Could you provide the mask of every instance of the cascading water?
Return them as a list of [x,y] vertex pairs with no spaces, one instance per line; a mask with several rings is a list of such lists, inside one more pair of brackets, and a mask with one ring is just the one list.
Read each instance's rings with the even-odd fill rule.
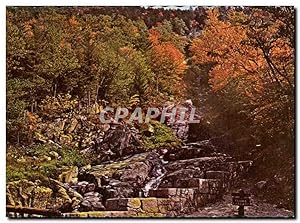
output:
[[157,189],[166,173],[166,170],[163,165],[161,165],[156,168],[155,173],[156,176],[154,177],[147,183],[146,184],[142,190],[145,197],[147,197],[150,189]]

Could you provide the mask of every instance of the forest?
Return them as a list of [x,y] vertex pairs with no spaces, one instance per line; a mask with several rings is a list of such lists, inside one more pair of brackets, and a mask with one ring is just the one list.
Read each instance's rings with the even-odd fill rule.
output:
[[[7,204],[42,208],[50,200],[64,212],[110,209],[105,204],[109,199],[121,197],[136,197],[136,190],[122,185],[125,194],[114,188],[119,194],[110,195],[103,187],[110,184],[105,181],[106,177],[123,182],[132,182],[125,177],[134,176],[140,179],[133,188],[145,188],[154,176],[150,174],[154,167],[147,162],[162,153],[169,164],[161,165],[160,185],[167,185],[172,177],[170,163],[179,160],[182,153],[185,159],[199,159],[199,152],[183,152],[184,146],[207,140],[217,151],[239,160],[249,160],[254,161],[249,171],[236,181],[236,185],[251,188],[251,192],[259,199],[293,211],[294,205],[294,183],[295,165],[294,161],[295,111],[295,7],[191,7],[187,9],[168,9],[147,7],[6,7],[6,125],[7,155],[6,160]],[[123,123],[115,128],[99,123],[98,115],[105,106],[128,108],[130,112],[140,106],[145,114],[148,107],[184,106],[191,103],[201,120],[200,124],[189,125],[184,137],[172,130],[179,127],[153,120],[148,124],[135,123],[131,125]],[[84,206],[84,195],[76,204],[71,197],[58,204],[59,190],[51,180],[75,186],[82,181],[96,184],[96,192],[101,194],[102,204]],[[52,194],[44,203],[28,204],[17,196],[12,188],[26,187],[29,182],[34,182],[38,188],[48,188]],[[142,159],[140,154],[151,154],[145,157],[149,170],[144,176],[136,176],[137,172],[144,172],[142,163],[135,171],[123,173],[123,164],[137,156]],[[109,173],[112,163],[121,165],[117,172]],[[95,174],[94,166],[101,166],[101,173]],[[200,150],[206,151],[201,143]],[[187,151],[196,151],[194,147]]]

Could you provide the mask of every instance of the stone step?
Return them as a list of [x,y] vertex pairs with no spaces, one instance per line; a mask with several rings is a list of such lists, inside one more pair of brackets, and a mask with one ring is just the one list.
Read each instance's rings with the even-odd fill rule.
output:
[[186,198],[193,199],[195,194],[196,192],[197,194],[197,188],[160,188],[156,189],[153,189],[149,190],[149,195],[150,197],[165,198],[173,198],[171,197]]
[[226,171],[206,171],[205,175],[206,177],[206,179],[217,179],[221,180],[224,191],[227,191],[231,185],[230,182],[230,172]]
[[209,178],[205,176],[207,171],[220,171],[229,172],[229,176],[228,178],[230,182],[234,184],[237,181],[242,178],[244,174],[248,171],[251,166],[253,162],[251,160],[241,161],[234,161],[229,157],[204,157],[198,158],[193,159],[176,161],[170,162],[166,165],[166,169],[168,173],[165,175],[159,187],[169,188],[170,187],[189,187],[186,185],[178,185],[178,179],[191,178]]
[[190,178],[186,179],[183,179],[177,182],[176,186],[180,187],[181,188],[197,188],[197,193],[217,194],[221,194],[219,193],[223,192],[223,182],[219,179],[212,179],[194,178]]
[[225,181],[229,180],[229,175],[231,174],[227,171],[206,171],[206,178],[209,179],[219,179],[224,182]]
[[164,211],[169,201],[168,199],[157,198],[153,197],[148,197],[146,198],[112,198],[107,200],[105,205],[107,210],[114,211],[126,211],[131,210],[148,212],[155,213],[159,211],[165,212]]
[[194,199],[194,201],[195,207],[200,208],[198,207],[203,207],[211,203],[213,203],[220,199],[220,196],[216,194],[206,194],[208,193],[200,194],[201,193],[197,194],[196,195]]
[[183,198],[174,197],[170,198],[164,198],[149,197],[145,198],[112,198],[107,200],[105,205],[107,211],[132,211],[130,212],[149,214],[155,215],[156,213],[160,213],[164,214],[169,213],[175,210],[177,211],[186,208],[194,206],[194,200]]
[[220,170],[229,172],[232,176],[232,174],[236,175],[236,176],[244,173],[247,172],[252,165],[254,161],[248,160],[244,161],[237,161],[221,162],[213,168],[207,171],[213,170],[220,171]]
[[150,213],[144,212],[126,211],[93,211],[89,212],[83,212],[65,213],[64,212],[63,217],[68,218],[130,218],[135,217],[139,218],[143,217],[150,218],[156,218],[166,217],[166,214],[162,213]]

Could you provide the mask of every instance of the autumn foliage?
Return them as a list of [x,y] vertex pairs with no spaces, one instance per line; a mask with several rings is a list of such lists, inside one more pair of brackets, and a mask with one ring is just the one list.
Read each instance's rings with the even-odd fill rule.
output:
[[[289,38],[282,34],[283,30],[286,25],[280,18],[276,18],[273,13],[259,9],[252,9],[246,12],[241,12],[234,10],[229,10],[225,19],[220,19],[220,12],[216,9],[208,10],[208,22],[200,37],[194,40],[191,49],[193,53],[193,59],[196,64],[211,64],[209,83],[214,91],[231,95],[236,94],[240,99],[244,100],[244,107],[252,118],[259,123],[264,123],[269,125],[275,122],[278,116],[271,117],[272,111],[275,115],[282,109],[286,109],[288,129],[293,127],[292,115],[294,79],[294,49]],[[286,99],[280,102],[278,101],[279,91]]]
[[[278,20],[273,24],[269,25],[265,28],[255,27],[255,24],[251,25],[255,20],[260,18],[262,11],[258,10],[253,13],[250,19],[244,14],[233,11],[229,12],[227,21],[218,20],[219,14],[217,10],[212,10],[208,12],[208,25],[200,39],[194,39],[193,45],[191,49],[194,54],[195,63],[211,63],[215,64],[210,73],[211,77],[210,82],[214,90],[221,90],[232,80],[239,78],[244,80],[240,84],[240,88],[244,90],[247,95],[252,96],[256,91],[261,92],[265,81],[264,75],[271,81],[276,81],[276,77],[279,82],[291,83],[293,76],[293,68],[290,62],[293,57],[293,50],[285,38],[276,37],[279,31],[279,27],[283,24]],[[277,67],[275,68],[269,64],[270,60]],[[243,24],[248,20],[252,22],[248,25]],[[278,69],[278,74],[274,74],[273,69]],[[286,72],[282,77],[279,74]],[[288,63],[282,63],[283,61]]]
[[[151,29],[149,33],[149,39],[151,43],[151,48],[150,55],[152,67],[156,74],[157,82],[157,89],[161,88],[165,89],[169,92],[174,93],[179,96],[183,94],[182,83],[180,83],[182,80],[182,76],[187,68],[184,54],[171,42],[165,42],[161,40],[161,34],[155,29]],[[174,87],[167,87],[172,86]]]

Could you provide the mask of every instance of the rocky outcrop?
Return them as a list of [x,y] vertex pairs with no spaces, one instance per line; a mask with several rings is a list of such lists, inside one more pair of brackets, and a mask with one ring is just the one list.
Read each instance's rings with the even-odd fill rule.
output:
[[48,204],[52,197],[53,192],[52,189],[42,186],[40,181],[33,182],[26,180],[20,180],[22,181],[10,182],[8,183],[6,187],[7,201],[7,205],[18,206],[31,207],[42,208],[46,208]]
[[163,165],[160,159],[158,154],[154,152],[148,152],[146,153],[138,154],[131,157],[127,159],[121,161],[105,164],[93,166],[90,170],[83,172],[79,175],[79,179],[84,179],[94,183],[99,191],[103,194],[104,199],[119,197],[132,197],[137,196],[146,183],[157,176],[157,172],[161,169],[158,167]]
[[138,130],[132,126],[117,124],[112,124],[107,127],[107,131],[105,131],[103,138],[97,138],[93,150],[98,154],[97,158],[97,162],[100,163],[105,161],[114,160],[126,156],[142,152],[143,148],[141,141],[141,137]]
[[[183,103],[179,104],[168,104],[164,107],[169,115],[167,115],[165,120],[165,124],[171,128],[178,138],[184,141],[188,140],[189,134],[189,122],[190,120],[192,109],[195,109],[191,100],[187,100]],[[174,119],[171,118],[173,109],[177,109],[175,114]],[[192,118],[195,119],[200,120],[200,118],[198,115],[194,114],[196,116]],[[183,115],[184,112],[184,117]]]

